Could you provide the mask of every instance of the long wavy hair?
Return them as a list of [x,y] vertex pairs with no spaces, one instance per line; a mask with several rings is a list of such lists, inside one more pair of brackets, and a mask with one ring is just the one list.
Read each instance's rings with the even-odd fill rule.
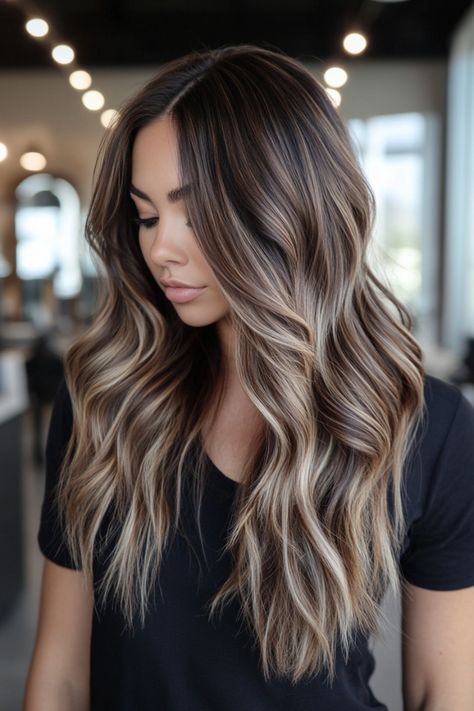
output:
[[[222,389],[223,358],[214,324],[196,329],[182,322],[147,268],[137,240],[136,210],[129,195],[132,145],[138,130],[160,116],[170,115],[177,130],[180,178],[194,187],[184,201],[196,239],[228,302],[235,343],[236,369],[243,389],[260,413],[264,424],[231,506],[231,524],[225,548],[232,561],[231,574],[208,602],[209,621],[234,596],[260,651],[261,667],[267,680],[274,674],[296,681],[324,670],[333,679],[338,644],[347,659],[355,633],[380,633],[381,600],[388,587],[400,593],[399,556],[405,534],[403,467],[424,411],[424,373],[421,348],[413,336],[410,312],[368,266],[367,253],[375,215],[373,194],[354,153],[348,130],[323,87],[303,64],[274,48],[239,45],[192,53],[163,65],[155,76],[121,106],[118,120],[101,141],[93,176],[93,192],[84,232],[100,270],[99,297],[92,321],[65,354],[65,376],[73,408],[73,430],[61,468],[58,492],[67,544],[76,563],[91,582],[98,541],[114,542],[95,598],[104,603],[110,593],[119,604],[127,629],[133,632],[135,619],[144,625],[167,539],[180,525],[184,486],[191,481],[198,522],[208,459],[201,434],[206,412]],[[108,520],[107,534],[102,540],[98,533]]]

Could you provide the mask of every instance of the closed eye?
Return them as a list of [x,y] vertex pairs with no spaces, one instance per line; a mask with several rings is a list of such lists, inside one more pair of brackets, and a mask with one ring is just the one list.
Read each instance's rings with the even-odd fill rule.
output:
[[155,225],[158,220],[159,219],[155,217],[151,218],[144,218],[136,217],[136,216],[131,218],[131,222],[136,225],[140,226],[143,225],[146,229],[150,229],[151,228]]
[[[146,218],[142,218],[135,216],[130,219],[132,223],[139,226],[144,225],[145,229],[149,229],[155,226],[159,219],[158,217]],[[188,219],[185,225],[191,228],[193,227]]]

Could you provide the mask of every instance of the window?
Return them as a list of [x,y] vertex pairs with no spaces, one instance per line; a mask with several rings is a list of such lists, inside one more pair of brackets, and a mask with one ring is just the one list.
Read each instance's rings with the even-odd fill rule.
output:
[[400,114],[374,117],[365,121],[353,119],[348,122],[354,145],[362,167],[374,193],[376,202],[376,219],[369,257],[370,264],[376,274],[408,308],[414,319],[417,334],[433,341],[436,325],[438,242],[439,222],[437,208],[439,201],[436,197],[439,181],[438,155],[439,151],[439,129],[437,117],[418,113]]

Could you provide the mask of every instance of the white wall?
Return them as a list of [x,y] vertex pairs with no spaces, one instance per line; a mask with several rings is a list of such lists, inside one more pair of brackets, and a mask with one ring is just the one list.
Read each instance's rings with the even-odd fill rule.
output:
[[[0,71],[0,140],[9,146],[10,154],[0,166],[0,200],[10,193],[12,184],[23,176],[24,172],[18,165],[18,157],[32,143],[38,144],[47,156],[49,171],[71,177],[83,201],[87,203],[90,193],[91,173],[99,141],[105,129],[100,124],[98,112],[91,112],[83,107],[79,93],[71,88],[63,71],[53,68],[51,70],[21,71]],[[441,62],[369,62],[361,60],[348,63],[349,81],[342,90],[341,114],[345,117],[364,117],[408,111],[444,111],[445,64]],[[94,87],[105,93],[106,108],[116,108],[156,72],[155,67],[140,69],[91,69]],[[320,80],[323,75],[319,66],[310,65]]]

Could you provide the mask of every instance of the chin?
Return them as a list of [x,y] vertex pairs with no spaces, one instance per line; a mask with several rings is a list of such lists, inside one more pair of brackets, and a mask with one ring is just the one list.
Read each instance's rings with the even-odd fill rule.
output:
[[186,304],[181,305],[176,305],[178,306],[176,310],[181,321],[186,324],[193,327],[202,327],[207,326],[215,322],[217,319],[211,316],[207,317],[203,314],[196,313],[192,314],[183,313],[184,309],[179,308],[179,306],[186,306]]

